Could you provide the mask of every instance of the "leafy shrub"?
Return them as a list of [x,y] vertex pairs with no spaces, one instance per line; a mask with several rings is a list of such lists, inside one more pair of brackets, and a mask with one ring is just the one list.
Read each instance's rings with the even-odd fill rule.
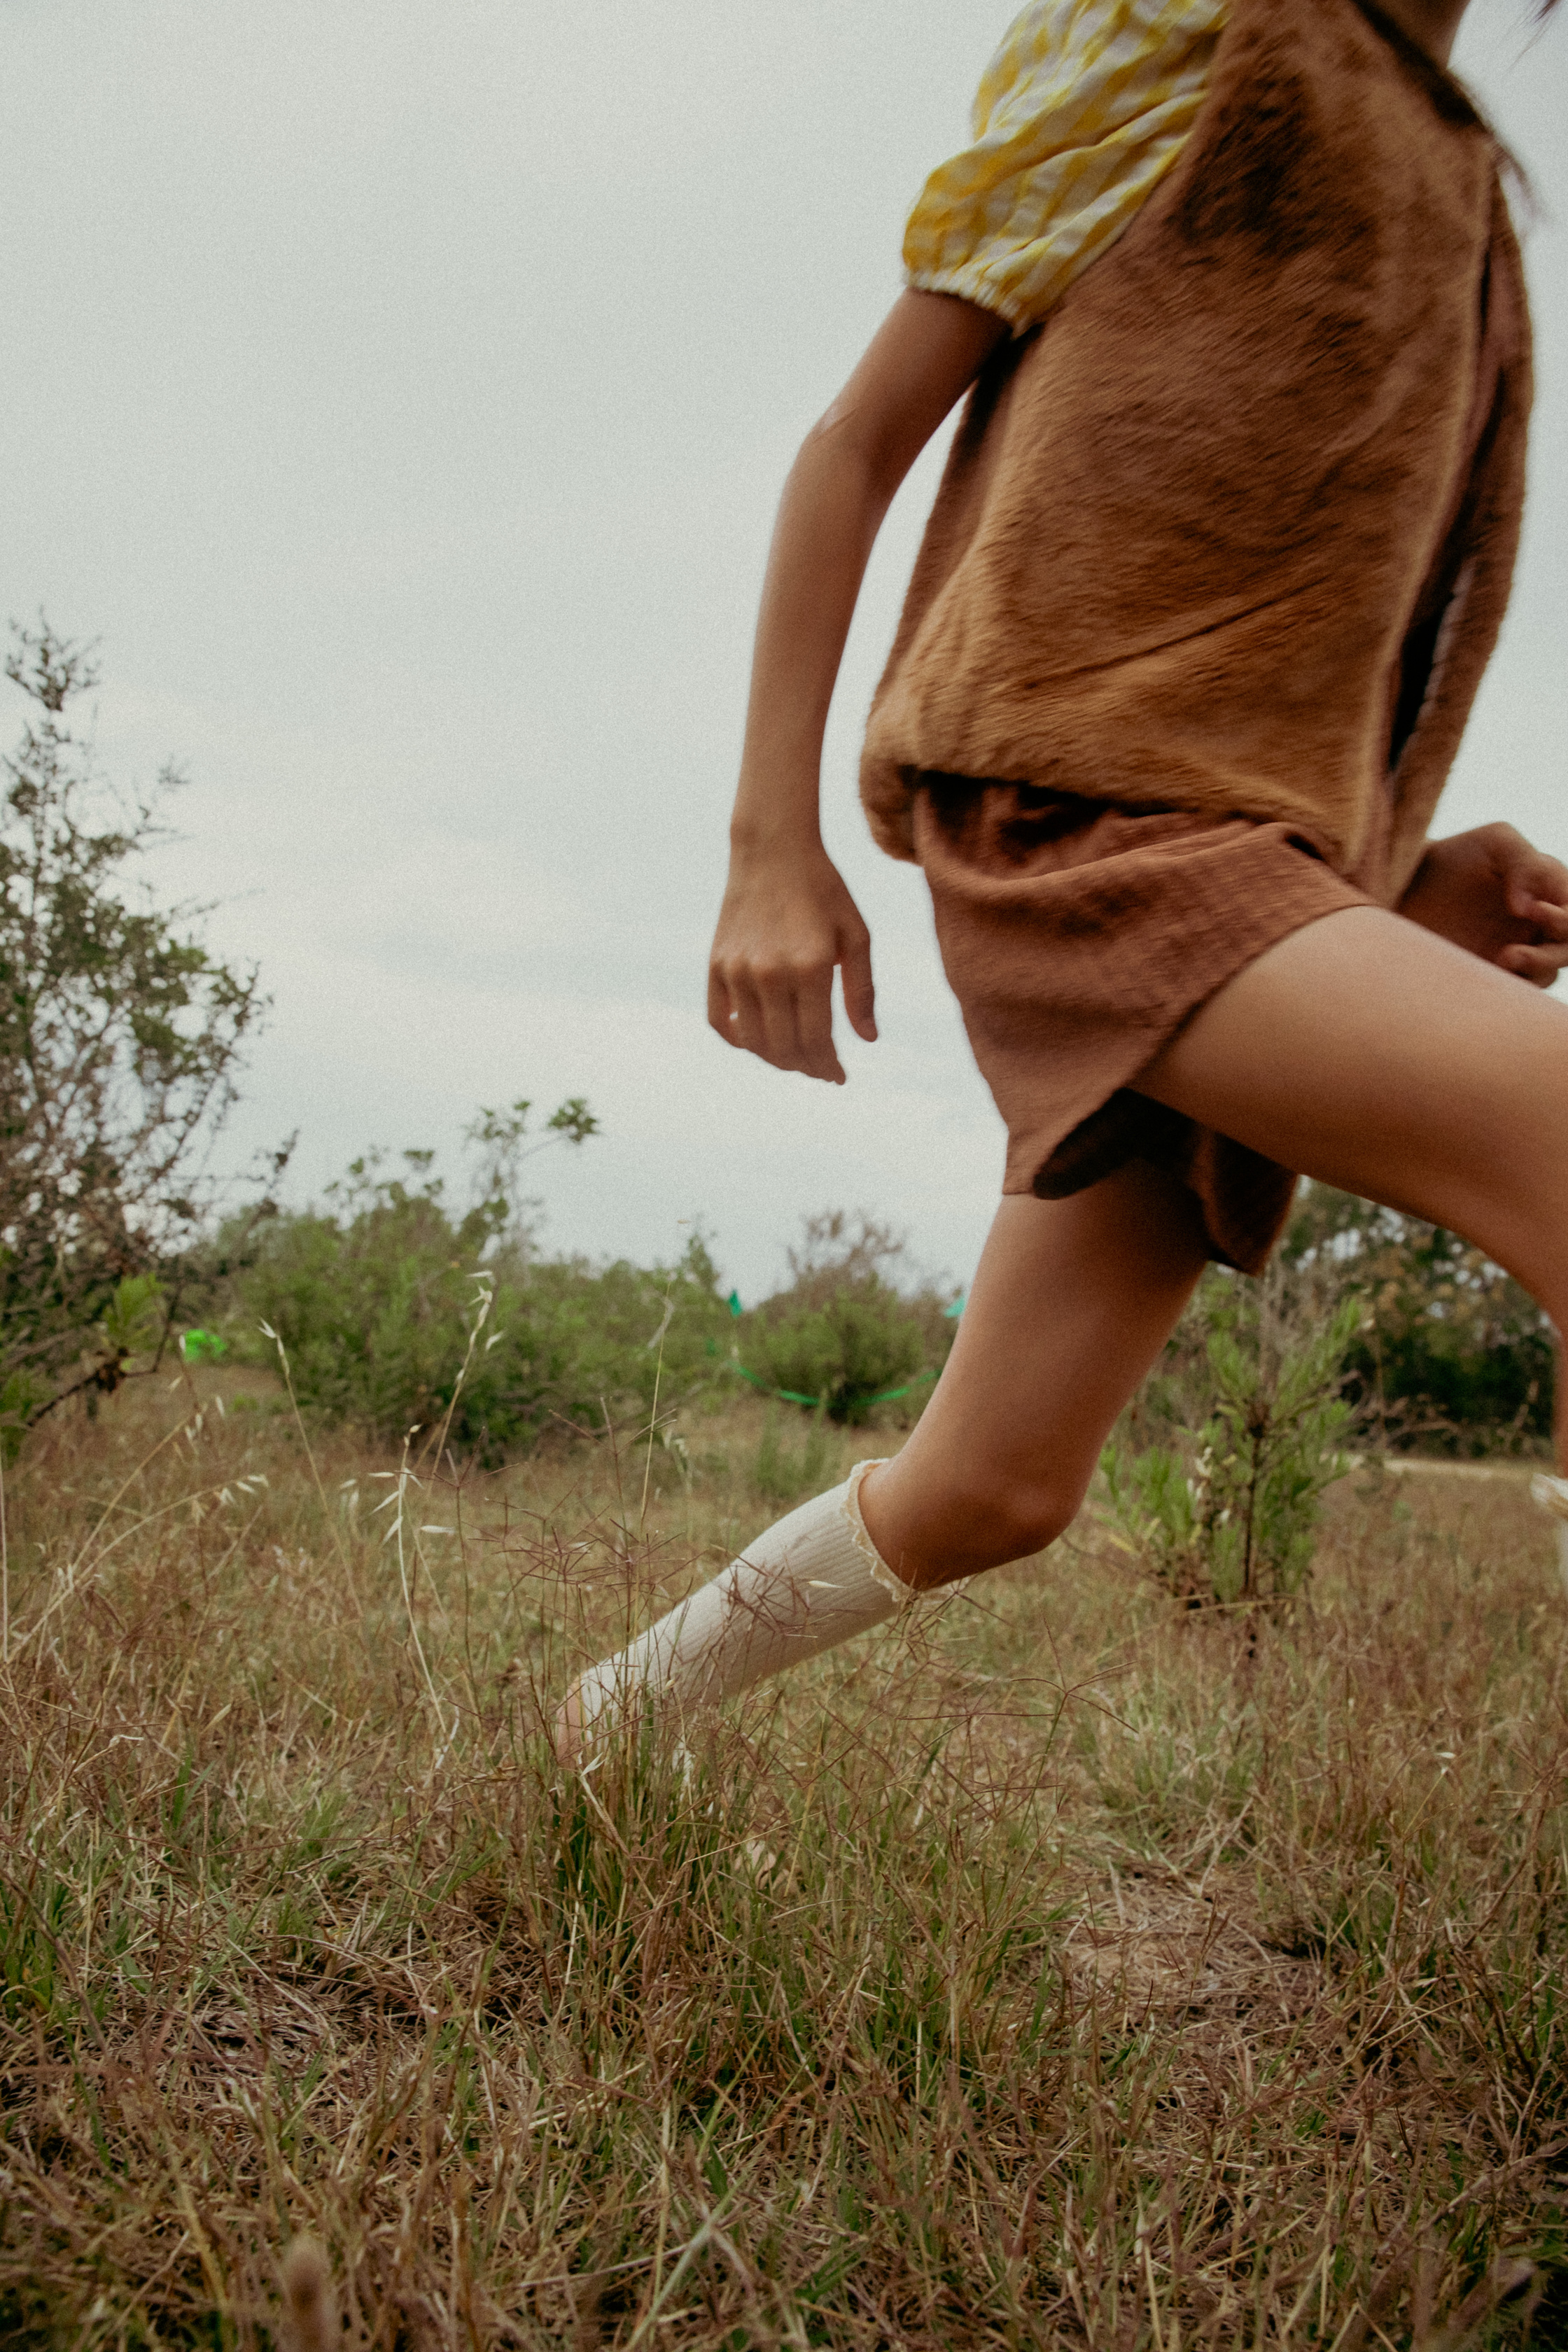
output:
[[1300,1591],[1310,1569],[1322,1494],[1349,1466],[1339,1449],[1352,1421],[1352,1408],[1343,1399],[1346,1355],[1364,1318],[1361,1301],[1352,1297],[1324,1307],[1317,1294],[1296,1287],[1281,1267],[1254,1288],[1210,1268],[1174,1343],[1175,1367],[1157,1374],[1145,1391],[1142,1411],[1166,1423],[1161,1441],[1137,1453],[1113,1439],[1101,1457],[1107,1492],[1122,1535],[1170,1591],[1191,1605],[1281,1599]]
[[759,1309],[744,1338],[749,1371],[789,1402],[819,1406],[833,1423],[860,1425],[887,1391],[907,1386],[923,1367],[925,1346],[922,1331],[897,1293],[872,1276],[845,1286],[820,1308]]
[[[5,673],[30,699],[34,711],[13,754],[0,762],[0,1430],[8,1444],[68,1394],[113,1390],[137,1352],[153,1360],[167,1330],[153,1312],[159,1280],[189,1252],[213,1196],[199,1176],[203,1160],[231,1102],[242,1045],[264,1007],[255,974],[213,960],[191,932],[197,910],[133,901],[127,869],[162,834],[156,802],[129,803],[104,782],[69,722],[71,706],[97,682],[89,656],[42,625],[37,635],[17,630]],[[157,797],[178,785],[177,772],[164,769]]]
[[792,1285],[743,1318],[740,1359],[753,1382],[842,1425],[861,1426],[876,1406],[940,1369],[952,1344],[952,1328],[938,1295],[928,1286],[911,1297],[898,1289],[882,1270],[904,1253],[903,1240],[863,1214],[853,1222],[839,1211],[806,1218],[805,1245],[789,1253]]
[[[386,1177],[375,1154],[357,1161],[325,1209],[279,1216],[262,1230],[238,1278],[230,1337],[254,1359],[270,1351],[259,1326],[268,1325],[285,1349],[295,1393],[307,1410],[391,1437],[439,1423],[451,1410],[450,1443],[490,1456],[531,1440],[552,1422],[591,1431],[652,1406],[656,1386],[668,1405],[714,1380],[730,1320],[712,1263],[700,1236],[674,1266],[594,1265],[583,1258],[538,1261],[504,1194],[493,1192],[462,1215],[449,1209],[427,1153],[408,1153],[405,1177]],[[490,1293],[484,1335],[458,1389],[479,1297]]]

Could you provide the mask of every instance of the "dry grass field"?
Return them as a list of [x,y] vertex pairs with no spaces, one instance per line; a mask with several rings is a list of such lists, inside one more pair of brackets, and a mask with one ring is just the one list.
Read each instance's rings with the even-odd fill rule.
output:
[[[207,1390],[142,1388],[89,1423],[45,1426],[8,1476],[1,1678],[5,1810],[0,1868],[0,2338],[6,2346],[747,2347],[1407,2347],[1568,2342],[1562,2260],[1568,2115],[1560,1990],[1568,1947],[1568,1606],[1522,1477],[1357,1473],[1336,1488],[1310,1595],[1277,1616],[1180,1612],[1089,1517],[1043,1560],[998,1574],[768,1688],[719,1721],[643,1735],[580,1777],[556,1768],[542,1726],[572,1666],[725,1558],[779,1508],[761,1406],[683,1425],[686,1446],[585,1444],[454,1483],[331,1438],[310,1454],[277,1399],[246,1410]],[[323,2248],[332,2284],[318,2306],[286,2319],[281,2258],[302,2233]],[[814,1485],[855,1457],[836,1434]]]

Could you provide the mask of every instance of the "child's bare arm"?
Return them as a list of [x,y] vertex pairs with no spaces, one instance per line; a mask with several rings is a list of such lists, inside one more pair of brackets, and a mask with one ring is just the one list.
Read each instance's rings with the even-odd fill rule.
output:
[[757,632],[742,770],[731,824],[730,872],[710,964],[709,1020],[722,1036],[777,1066],[842,1084],[845,1076],[832,1037],[832,974],[840,966],[846,1013],[859,1036],[875,1038],[868,932],[821,842],[818,814],[819,764],[828,708],[866,563],[890,500],[911,464],[1007,329],[996,316],[953,298],[908,291],[897,302],[843,391],[805,440],[787,479],[771,546]]

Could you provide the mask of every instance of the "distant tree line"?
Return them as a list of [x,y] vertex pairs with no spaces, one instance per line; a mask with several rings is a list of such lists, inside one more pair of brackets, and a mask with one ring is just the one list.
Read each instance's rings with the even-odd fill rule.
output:
[[[957,1304],[947,1288],[911,1276],[900,1236],[873,1219],[832,1212],[809,1219],[780,1292],[747,1308],[725,1287],[700,1234],[673,1263],[647,1267],[542,1255],[521,1165],[545,1146],[582,1147],[599,1129],[585,1101],[569,1097],[534,1131],[527,1101],[481,1113],[468,1132],[474,1175],[467,1205],[452,1200],[427,1151],[405,1151],[397,1172],[369,1153],[314,1208],[281,1209],[276,1194],[289,1147],[265,1162],[241,1207],[204,1172],[233,1097],[242,1051],[265,1008],[256,972],[215,959],[195,933],[201,908],[160,908],[132,887],[136,859],[163,835],[163,808],[181,778],[167,767],[146,800],[118,792],[100,776],[70,714],[97,681],[91,655],[43,625],[16,632],[5,674],[33,706],[17,747],[5,761],[0,818],[0,1445],[12,1452],[27,1428],[74,1396],[87,1402],[165,1363],[190,1326],[212,1327],[212,1345],[283,1363],[301,1408],[395,1438],[416,1427],[492,1457],[555,1428],[590,1433],[693,1399],[743,1391],[840,1423],[915,1414],[952,1342]],[[1342,1388],[1363,1432],[1379,1444],[1473,1453],[1542,1451],[1550,1432],[1553,1349],[1547,1319],[1510,1277],[1455,1235],[1315,1184],[1305,1188],[1281,1253],[1330,1319],[1352,1295],[1363,1303],[1342,1356]]]
[[1545,1453],[1551,1438],[1554,1368],[1553,1337],[1548,1318],[1517,1282],[1474,1246],[1450,1232],[1321,1185],[1305,1186],[1281,1253],[1289,1265],[1319,1272],[1330,1295],[1356,1293],[1364,1304],[1363,1318],[1346,1352],[1346,1391],[1365,1433],[1390,1448],[1464,1454]]

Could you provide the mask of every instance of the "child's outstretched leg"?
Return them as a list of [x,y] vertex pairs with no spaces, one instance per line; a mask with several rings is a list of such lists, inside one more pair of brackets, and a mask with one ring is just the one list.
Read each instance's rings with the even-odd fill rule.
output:
[[858,1464],[847,1481],[805,1504],[771,1527],[710,1583],[675,1606],[634,1642],[579,1677],[557,1717],[557,1746],[568,1760],[592,1746],[595,1734],[656,1691],[683,1706],[714,1704],[884,1621],[916,1597],[883,1562],[865,1528],[858,1496],[864,1476],[876,1464]]
[[[1288,936],[1218,990],[1139,1077],[1139,1090],[1287,1166],[1463,1234],[1515,1275],[1562,1332],[1568,1331],[1568,1008],[1492,963],[1394,914],[1364,907],[1327,916]],[[1035,1204],[1007,1201],[987,1252],[1016,1292],[994,1302],[980,1349],[955,1348],[949,1373],[902,1454],[868,1481],[863,1503],[869,1529],[889,1564],[920,1587],[964,1572],[964,1528],[973,1520],[990,1540],[994,1497],[1012,1496],[1021,1528],[1038,1544],[1058,1526],[1094,1462],[1084,1443],[1171,1315],[1157,1282],[1174,1227],[1126,1236],[1131,1281],[1106,1286],[1106,1236],[1050,1295],[1050,1346],[1043,1352],[1030,1325],[1040,1294],[1018,1272],[1026,1253],[1002,1250]],[[1555,1413],[1560,1468],[1568,1473],[1568,1380],[1560,1370]],[[1091,1223],[1110,1206],[1110,1184],[1063,1204]],[[1083,1386],[1064,1397],[1047,1380],[1058,1349]],[[1033,1382],[1048,1411],[1027,1423],[1017,1419],[1017,1390]],[[1552,1508],[1568,1504],[1568,1489],[1553,1482]]]
[[[1042,1549],[1074,1517],[1109,1430],[1157,1354],[1203,1267],[1205,1244],[1190,1194],[1167,1176],[1132,1166],[1068,1202],[1004,1201],[988,1240],[949,1363],[914,1434],[895,1463],[858,1465],[847,1482],[802,1507],[763,1532],[738,1560],[574,1686],[556,1720],[562,1757],[573,1760],[627,1709],[658,1692],[685,1706],[716,1702],[879,1622],[927,1590]],[[863,1517],[863,1496],[891,1483],[921,1537],[890,1556]]]

